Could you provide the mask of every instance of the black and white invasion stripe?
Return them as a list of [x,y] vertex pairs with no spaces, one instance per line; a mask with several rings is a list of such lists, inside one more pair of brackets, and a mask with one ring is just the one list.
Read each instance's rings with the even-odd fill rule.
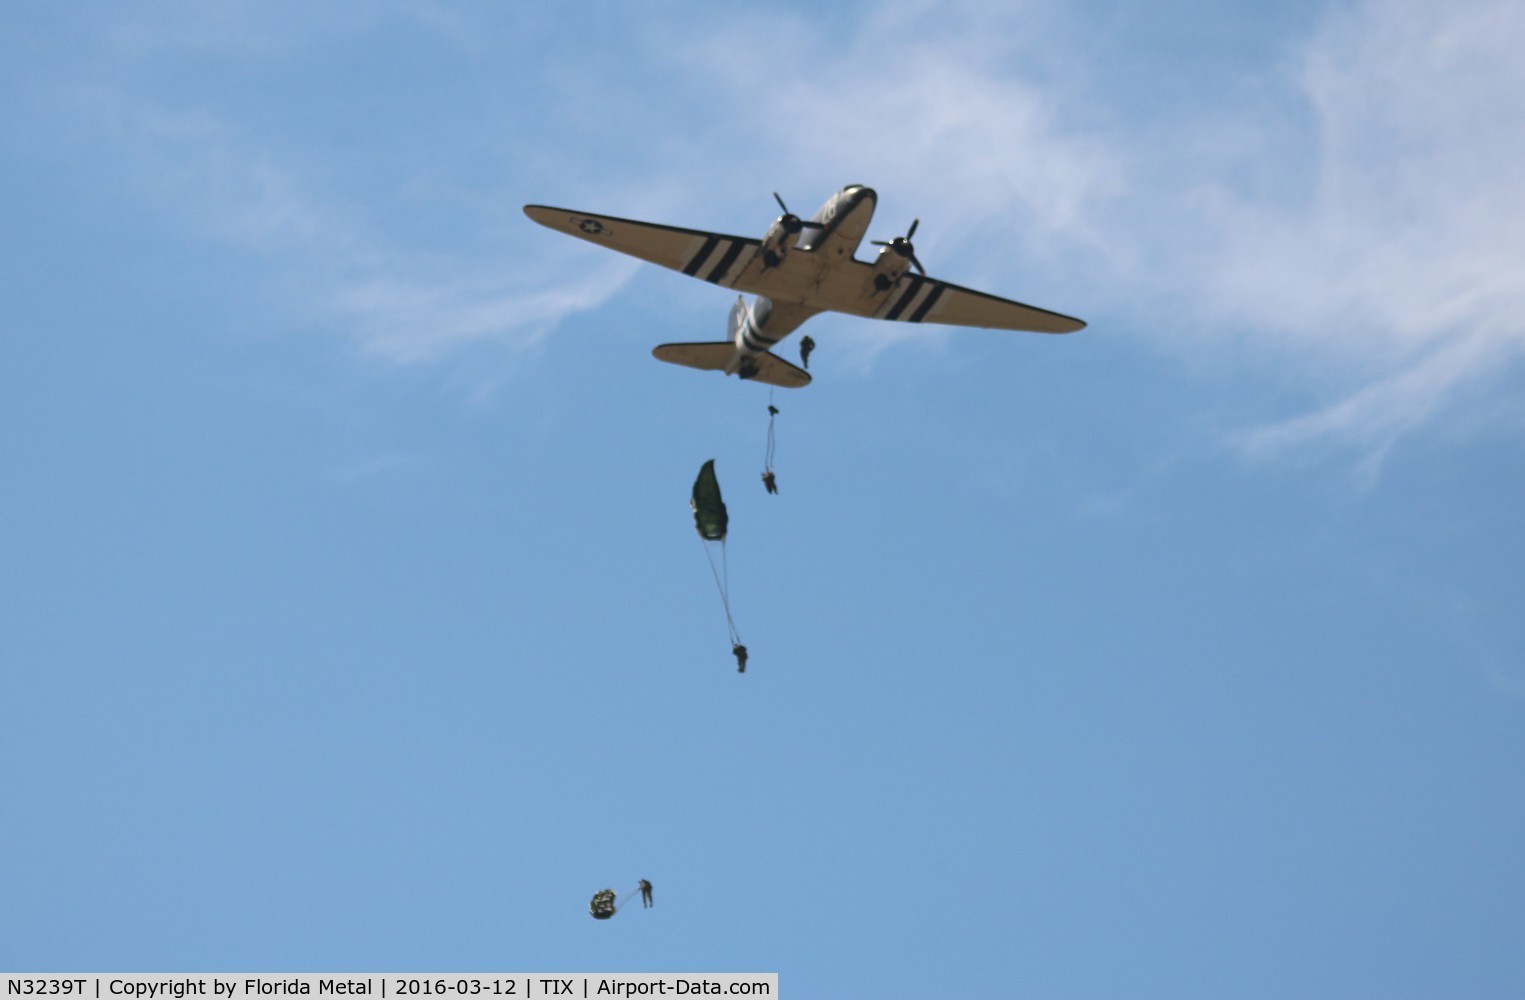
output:
[[743,319],[741,333],[741,343],[748,350],[761,353],[767,351],[778,342],[779,338],[771,338],[765,335],[758,329],[753,320],[752,311],[748,308]]
[[900,284],[890,290],[885,302],[875,314],[879,318],[912,322],[922,322],[935,305],[946,287],[940,282],[913,275],[907,275]]
[[[755,251],[747,241],[711,234],[701,242],[682,269],[684,274],[697,277],[712,283],[721,283],[733,270],[738,274],[749,262]],[[748,249],[752,250],[737,268],[737,263]]]

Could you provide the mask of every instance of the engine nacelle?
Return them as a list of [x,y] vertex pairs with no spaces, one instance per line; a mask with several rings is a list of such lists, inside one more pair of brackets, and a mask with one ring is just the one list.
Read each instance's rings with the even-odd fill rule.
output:
[[761,252],[766,267],[774,267],[778,265],[789,250],[793,248],[804,224],[799,218],[787,213],[778,218],[769,228],[762,239]]
[[885,246],[880,252],[875,262],[873,283],[876,291],[883,292],[893,287],[910,268],[910,257],[903,255],[891,246]]

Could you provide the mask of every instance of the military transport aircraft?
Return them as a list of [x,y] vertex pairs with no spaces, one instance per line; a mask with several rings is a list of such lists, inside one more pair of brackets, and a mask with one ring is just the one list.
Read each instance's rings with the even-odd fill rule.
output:
[[1082,320],[926,277],[911,241],[920,219],[914,221],[904,236],[872,243],[883,248],[872,265],[853,257],[867,230],[878,197],[872,189],[854,183],[835,193],[809,222],[791,214],[775,192],[782,213],[760,240],[538,205],[525,205],[524,212],[536,223],[758,298],[749,306],[741,295],[731,310],[727,342],[663,344],[652,351],[659,360],[789,388],[809,384],[811,375],[769,351],[816,312],[831,311],[880,319],[1060,334],[1084,328]]

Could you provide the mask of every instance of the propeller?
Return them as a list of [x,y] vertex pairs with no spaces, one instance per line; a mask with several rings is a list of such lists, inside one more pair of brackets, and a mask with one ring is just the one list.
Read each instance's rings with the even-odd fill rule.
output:
[[780,220],[785,231],[792,235],[797,234],[805,228],[823,229],[822,224],[811,221],[804,221],[789,211],[780,195],[775,191],[773,194],[783,213]]
[[873,245],[888,247],[903,258],[907,258],[911,264],[925,277],[926,271],[915,255],[914,248],[911,241],[919,224],[919,218],[914,220],[904,236],[894,238],[892,241],[871,241]]

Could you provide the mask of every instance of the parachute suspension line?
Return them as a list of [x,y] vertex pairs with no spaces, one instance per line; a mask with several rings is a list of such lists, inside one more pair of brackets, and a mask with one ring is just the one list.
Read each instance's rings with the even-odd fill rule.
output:
[[770,473],[774,471],[775,437],[775,420],[778,410],[773,404],[773,390],[770,388],[768,409],[769,415],[769,420],[766,443],[765,466],[765,472]]
[[710,546],[701,538],[701,542],[721,596],[727,620],[729,634],[733,647],[740,644],[739,634],[735,625],[728,599],[728,563],[726,546],[723,539],[720,543],[722,558],[721,566],[717,568]]
[[722,573],[724,584],[724,600],[730,636],[733,647],[741,645],[741,640],[730,611],[729,600],[728,547],[723,539],[721,543],[722,561]]

